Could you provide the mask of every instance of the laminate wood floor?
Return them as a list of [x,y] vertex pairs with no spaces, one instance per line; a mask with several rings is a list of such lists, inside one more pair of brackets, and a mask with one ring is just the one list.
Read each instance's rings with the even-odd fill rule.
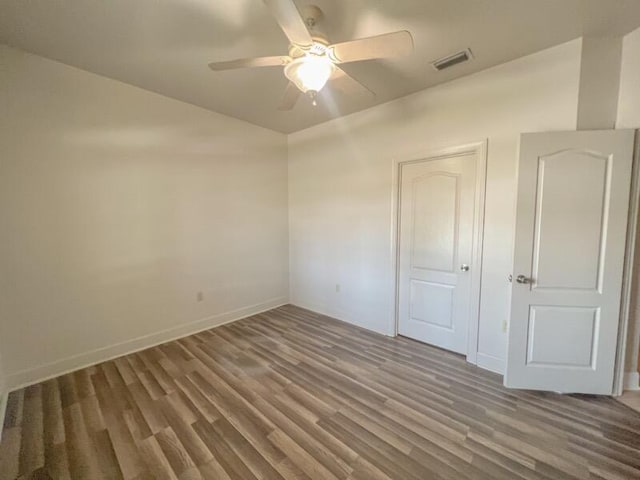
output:
[[354,480],[497,479],[640,479],[640,415],[610,398],[506,390],[500,377],[467,364],[462,357],[404,338],[387,338],[290,305],[83,370],[11,393],[0,452],[0,479],[75,479],[350,479]]

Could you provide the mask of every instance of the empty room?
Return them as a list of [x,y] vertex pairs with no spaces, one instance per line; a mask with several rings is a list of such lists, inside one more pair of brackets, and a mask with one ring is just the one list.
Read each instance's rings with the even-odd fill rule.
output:
[[272,480],[611,480],[640,478],[640,0],[0,0],[0,480]]

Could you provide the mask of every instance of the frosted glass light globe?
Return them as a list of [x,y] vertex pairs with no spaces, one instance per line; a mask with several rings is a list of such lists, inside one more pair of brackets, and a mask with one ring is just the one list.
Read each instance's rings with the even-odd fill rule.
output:
[[303,93],[314,92],[319,92],[325,85],[333,73],[335,68],[333,63],[328,57],[309,54],[303,57],[296,59],[285,66],[284,72],[287,78],[297,86]]

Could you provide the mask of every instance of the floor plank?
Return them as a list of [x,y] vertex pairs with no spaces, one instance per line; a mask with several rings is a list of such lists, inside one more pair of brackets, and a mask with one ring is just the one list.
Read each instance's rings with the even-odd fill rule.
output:
[[617,479],[640,478],[640,414],[610,398],[505,389],[499,376],[467,364],[463,357],[401,337],[391,339],[294,306],[283,307],[66,375],[10,394],[0,450],[0,480],[31,478],[72,479],[219,479],[223,480],[280,479],[382,480],[467,479]]

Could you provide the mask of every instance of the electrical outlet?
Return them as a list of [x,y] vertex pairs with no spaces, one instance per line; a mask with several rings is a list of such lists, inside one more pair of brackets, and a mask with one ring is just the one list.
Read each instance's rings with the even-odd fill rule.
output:
[[203,292],[199,291],[196,296],[197,301],[199,302],[203,301],[204,297]]
[[336,293],[340,293],[341,289],[341,288],[340,284],[336,284],[335,289]]

